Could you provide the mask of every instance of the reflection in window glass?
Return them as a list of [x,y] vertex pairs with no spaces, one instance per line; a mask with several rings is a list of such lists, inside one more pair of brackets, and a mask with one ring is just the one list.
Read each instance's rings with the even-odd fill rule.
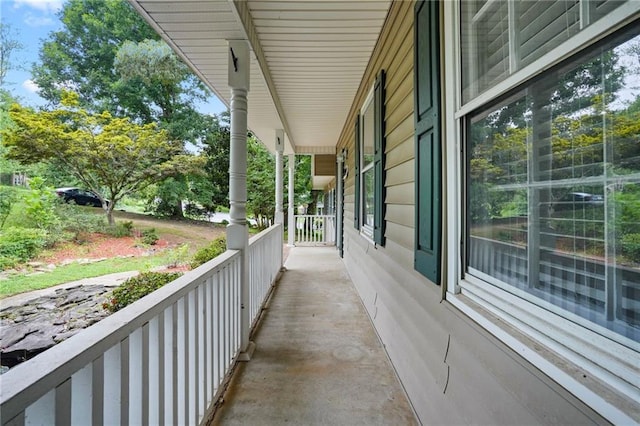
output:
[[363,167],[367,167],[367,165],[372,164],[374,160],[374,103],[370,102],[365,109],[362,118],[362,132],[363,154]]
[[469,272],[570,318],[580,318],[635,341],[640,341],[640,92],[637,88],[640,81],[640,36],[622,42],[617,42],[529,84],[502,104],[470,118],[468,130],[469,145],[467,151],[468,170]]
[[494,85],[506,77],[532,62],[570,38],[587,26],[611,12],[625,2],[624,0],[563,0],[549,1],[527,0],[510,1],[504,0],[486,0],[468,1],[461,1],[461,12],[462,22],[461,31],[463,71],[463,101],[467,102]]
[[369,168],[363,175],[363,187],[364,191],[363,196],[363,224],[371,228],[371,230],[374,226],[374,168]]
[[368,236],[373,238],[375,198],[375,193],[374,189],[375,181],[374,158],[374,140],[375,118],[375,103],[371,94],[362,109],[360,126],[361,132],[361,195],[362,232]]

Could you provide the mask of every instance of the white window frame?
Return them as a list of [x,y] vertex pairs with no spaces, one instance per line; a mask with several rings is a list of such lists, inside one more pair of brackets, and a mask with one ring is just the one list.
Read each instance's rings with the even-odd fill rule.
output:
[[[463,105],[461,75],[460,2],[443,2],[443,65],[446,72],[442,73],[443,134],[445,138],[445,161],[444,192],[451,195],[446,197],[443,215],[449,243],[446,247],[446,300],[506,345],[614,424],[632,424],[636,422],[624,412],[624,405],[640,400],[640,372],[635,368],[640,354],[640,344],[620,336],[609,338],[613,334],[608,329],[596,334],[591,323],[588,329],[579,324],[584,319],[568,320],[565,311],[561,317],[546,309],[469,274],[465,276],[461,259],[464,255],[461,243],[466,225],[462,203],[465,165],[461,155],[465,117],[473,111],[617,30],[640,16],[640,2],[629,1],[581,31],[578,36],[568,40]],[[607,386],[598,385],[591,377],[599,378]]]
[[[366,194],[364,176],[366,171],[373,171],[375,162],[373,160],[368,164],[364,163],[365,154],[364,150],[365,142],[365,138],[364,113],[369,107],[374,108],[373,113],[373,118],[370,135],[373,137],[375,129],[375,120],[376,114],[374,100],[374,86],[372,86],[360,110],[359,117],[360,121],[359,126],[359,139],[360,145],[359,150],[360,158],[358,159],[360,166],[358,179],[360,183],[360,211],[358,212],[360,220],[360,233],[373,243],[373,235],[374,227],[366,223],[365,216],[365,208],[366,204],[365,195]],[[374,190],[374,207],[375,205],[375,188]],[[373,213],[375,216],[375,207]],[[371,141],[375,144],[375,141]]]

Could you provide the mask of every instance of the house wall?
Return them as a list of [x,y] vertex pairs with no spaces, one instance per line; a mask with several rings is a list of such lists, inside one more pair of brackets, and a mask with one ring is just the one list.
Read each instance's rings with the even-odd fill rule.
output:
[[[345,224],[344,261],[369,315],[420,421],[424,424],[576,424],[605,423],[595,412],[444,299],[443,288],[432,283],[413,269],[415,213],[414,160],[415,143],[414,138],[413,1],[393,2],[381,35],[358,91],[338,144],[337,152],[346,147],[349,172],[345,185]],[[386,241],[384,247],[377,246],[354,229],[354,141],[356,116],[380,69],[387,71],[386,96]]]

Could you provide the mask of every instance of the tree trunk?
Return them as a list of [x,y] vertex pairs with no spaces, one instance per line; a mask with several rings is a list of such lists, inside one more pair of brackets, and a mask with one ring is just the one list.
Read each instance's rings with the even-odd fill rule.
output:
[[184,212],[181,199],[179,199],[174,207],[173,216],[175,218],[184,218]]
[[115,220],[113,216],[113,209],[112,205],[110,205],[105,208],[105,209],[109,227],[110,226],[115,226]]

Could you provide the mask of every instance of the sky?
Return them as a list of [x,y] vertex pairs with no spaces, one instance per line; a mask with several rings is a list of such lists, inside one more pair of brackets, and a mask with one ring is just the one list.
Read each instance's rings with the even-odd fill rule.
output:
[[[57,14],[61,9],[65,0],[0,0],[0,18],[2,22],[11,26],[13,38],[23,44],[23,49],[14,52],[11,58],[11,64],[20,65],[22,69],[14,69],[8,72],[6,80],[6,88],[25,105],[37,107],[45,105],[45,100],[37,94],[38,88],[31,79],[30,69],[33,63],[38,61],[38,55],[41,41],[48,38],[49,33],[63,29]],[[227,109],[214,95],[212,95],[209,102],[197,104],[198,110],[203,113],[219,113]]]

